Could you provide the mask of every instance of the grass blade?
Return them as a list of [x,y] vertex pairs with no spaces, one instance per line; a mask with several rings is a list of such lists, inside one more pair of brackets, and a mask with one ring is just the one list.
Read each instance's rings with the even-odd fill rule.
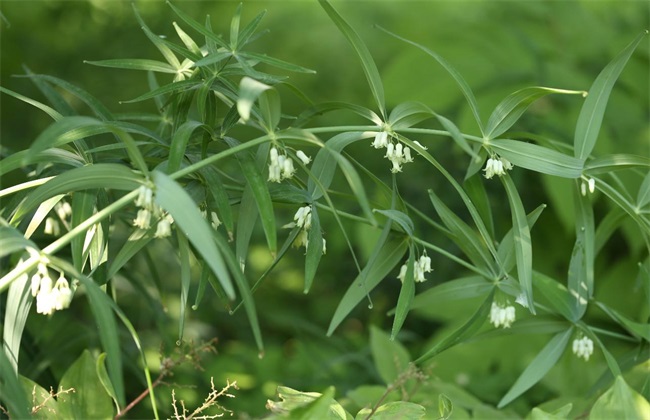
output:
[[573,332],[573,326],[565,331],[554,336],[528,366],[498,404],[496,408],[501,408],[508,404],[529,389],[545,376],[546,374],[557,362],[567,346],[570,338]]
[[576,126],[574,138],[574,154],[576,158],[584,161],[591,153],[595,145],[602,122],[607,103],[613,86],[633,52],[641,41],[648,32],[647,30],[640,34],[611,62],[603,69],[590,88],[588,95],[581,109]]
[[0,86],[0,91],[28,104],[29,104],[41,110],[47,114],[55,120],[59,120],[64,117],[57,111],[49,106],[37,101],[22,95]]
[[362,67],[374,98],[384,119],[386,118],[386,111],[383,86],[381,80],[378,70],[367,47],[357,33],[329,3],[327,0],[319,0],[320,4],[332,20],[343,34],[354,49],[361,61]]

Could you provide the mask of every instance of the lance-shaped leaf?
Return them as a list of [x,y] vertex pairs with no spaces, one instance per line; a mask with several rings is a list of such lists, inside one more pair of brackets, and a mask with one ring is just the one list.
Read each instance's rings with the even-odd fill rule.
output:
[[223,258],[214,241],[211,234],[212,227],[203,218],[197,206],[191,198],[183,188],[162,172],[155,171],[151,174],[156,187],[156,193],[155,197],[156,203],[171,214],[175,223],[183,232],[194,246],[197,251],[211,268],[229,298],[233,299],[235,295],[230,275],[227,270]]
[[55,120],[59,120],[63,117],[62,114],[57,111],[49,106],[20,94],[0,86],[0,91],[35,107],[41,110],[47,114]]
[[0,352],[0,398],[5,405],[5,408],[11,413],[13,417],[24,419],[32,418],[31,413],[32,404],[30,402],[18,376],[9,360],[4,352]]
[[391,340],[394,340],[401,329],[404,322],[409,311],[415,295],[415,282],[414,278],[415,252],[413,245],[408,248],[410,248],[409,258],[407,262],[407,269],[403,279],[398,300],[391,332]]
[[592,85],[578,117],[574,138],[574,153],[577,158],[584,161],[591,153],[595,145],[602,122],[607,103],[613,86],[633,52],[647,32],[647,30],[642,33],[631,43],[611,62],[603,69]]
[[267,131],[274,131],[280,120],[280,100],[278,92],[272,87],[249,77],[243,77],[240,83],[239,90],[239,97],[237,101],[237,110],[244,121],[249,120],[253,106],[255,101],[259,99],[259,107],[262,121]]
[[179,342],[182,342],[183,338],[185,322],[185,315],[189,294],[191,275],[191,264],[190,257],[191,253],[187,237],[182,233],[177,234],[178,241],[180,268],[180,283],[181,287],[180,289],[179,320]]
[[15,373],[18,373],[18,364],[20,349],[20,345],[28,314],[34,299],[31,295],[31,288],[28,274],[24,274],[10,284],[7,296],[7,300],[3,325],[3,350]]
[[586,96],[586,92],[542,87],[529,87],[517,91],[509,95],[501,102],[497,106],[489,118],[486,129],[486,137],[492,139],[497,137],[504,133],[518,120],[528,107],[531,104],[538,99],[550,94],[578,94]]
[[514,140],[500,139],[489,143],[492,149],[515,165],[541,173],[568,178],[579,178],[582,174],[583,162],[573,157],[539,145]]
[[[508,272],[515,266],[515,251],[513,239],[513,229],[510,229],[506,234],[499,245],[498,251],[504,272]],[[547,207],[543,203],[530,213],[527,216],[528,225],[532,228],[535,224],[542,212]]]
[[577,321],[578,318],[575,305],[573,305],[573,301],[571,295],[565,286],[552,278],[543,274],[535,271],[533,274],[535,288],[546,298],[549,304],[555,312],[561,315],[566,319],[572,321]]
[[342,102],[327,102],[314,105],[308,108],[299,115],[292,125],[294,127],[302,127],[314,117],[322,115],[327,112],[342,110],[348,110],[366,119],[379,127],[382,125],[382,120],[374,111],[358,105]]
[[403,372],[407,369],[411,359],[409,354],[405,347],[398,341],[391,339],[391,337],[380,329],[372,325],[370,327],[370,348],[374,361],[375,366],[385,384],[392,384],[398,377]]
[[414,226],[413,222],[409,216],[402,212],[398,210],[389,209],[385,210],[375,209],[374,212],[381,214],[396,222],[404,231],[408,236],[413,236],[414,230]]
[[197,128],[202,128],[209,132],[210,132],[209,127],[197,121],[189,120],[176,129],[172,138],[169,153],[169,158],[167,166],[167,173],[173,173],[179,169],[187,147],[187,145],[192,134]]
[[309,227],[305,263],[305,276],[304,293],[308,293],[310,289],[316,273],[319,264],[323,254],[323,238],[317,208],[314,206],[310,206],[311,210],[311,227]]
[[573,326],[565,331],[555,335],[529,365],[520,376],[515,383],[498,404],[497,408],[501,408],[508,404],[525,392],[542,379],[551,368],[555,365],[566,348],[573,331]]
[[381,114],[385,119],[386,115],[386,111],[383,87],[379,73],[375,63],[368,49],[360,37],[356,32],[330,4],[327,0],[319,0],[320,4],[330,17],[352,46],[361,60],[362,68],[374,98],[379,108]]
[[533,314],[535,314],[532,284],[532,246],[530,232],[530,228],[521,199],[515,185],[510,176],[506,174],[505,176],[500,177],[506,190],[512,216],[513,234],[513,238],[518,277],[522,289],[527,301],[528,307]]
[[601,156],[585,162],[584,173],[586,175],[592,175],[611,172],[611,171],[627,169],[638,168],[644,170],[648,170],[650,167],[650,158],[644,156],[625,154],[615,154],[611,155]]
[[165,73],[176,74],[177,70],[169,64],[159,61],[144,59],[107,59],[109,60],[91,61],[84,61],[84,63],[102,67],[149,71]]
[[418,294],[415,298],[411,307],[414,310],[420,308],[431,308],[442,303],[459,300],[468,299],[485,295],[495,287],[481,276],[471,276],[455,279],[438,285]]

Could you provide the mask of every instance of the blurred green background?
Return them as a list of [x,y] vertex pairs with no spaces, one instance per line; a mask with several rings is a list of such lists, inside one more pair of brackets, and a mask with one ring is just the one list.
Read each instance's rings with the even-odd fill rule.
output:
[[[370,48],[382,75],[389,109],[406,100],[419,100],[456,123],[464,133],[479,134],[457,85],[444,69],[420,51],[390,37],[373,26],[378,25],[438,52],[457,68],[474,90],[484,120],[504,96],[520,88],[537,85],[586,91],[603,67],[643,30],[650,28],[650,9],[647,2],[619,1],[502,2],[488,1],[338,1],[332,3],[355,28]],[[293,250],[255,294],[267,351],[259,358],[244,313],[230,314],[210,291],[197,311],[190,311],[185,338],[197,342],[218,337],[217,354],[204,358],[204,373],[187,366],[170,379],[188,406],[195,406],[208,392],[210,375],[217,386],[236,379],[241,389],[225,405],[241,417],[263,415],[265,400],[273,397],[278,383],[310,392],[335,384],[339,398],[360,385],[382,382],[372,363],[368,342],[369,324],[388,329],[393,319],[385,314],[396,302],[400,283],[389,278],[373,294],[373,310],[362,304],[330,338],[324,336],[335,307],[357,272],[331,219],[324,220],[328,250],[309,296],[302,293],[303,251]],[[135,98],[147,91],[146,73],[94,67],[82,61],[116,58],[161,58],[137,24],[129,1],[86,1],[1,2],[0,86],[43,101],[29,79],[19,77],[25,65],[36,73],[58,76],[92,93],[114,112],[155,111],[153,101],[120,105],[119,101]],[[243,24],[267,9],[261,28],[270,30],[250,48],[318,71],[316,75],[292,74],[290,81],[315,101],[345,101],[373,108],[373,102],[355,54],[316,1],[243,1]],[[129,278],[118,282],[120,303],[141,333],[155,370],[160,349],[167,354],[173,350],[178,328],[178,270],[173,248],[164,243],[151,250],[150,259],[137,258],[128,266]],[[434,360],[431,374],[464,387],[488,403],[496,403],[543,344],[546,337],[506,337],[460,346]],[[645,39],[632,57],[612,92],[595,154],[623,152],[649,155],[650,44]],[[71,310],[58,313],[50,319],[34,316],[29,319],[22,373],[50,386],[85,347],[100,347],[84,298],[75,300]],[[549,205],[533,232],[536,270],[564,279],[574,239],[570,182],[515,170],[514,174],[528,212],[543,202]],[[597,263],[597,295],[620,311],[636,319],[641,295],[631,296],[642,244],[629,225],[615,235]],[[582,100],[577,96],[551,96],[534,103],[514,129],[544,135],[570,144]],[[2,155],[26,148],[51,121],[45,114],[7,95],[0,97],[0,138]],[[464,302],[411,314],[400,338],[415,357],[433,340],[458,325],[477,304]],[[588,373],[575,359],[566,360],[513,407],[523,412],[552,397],[577,395],[591,387],[601,371],[592,365]],[[408,166],[399,178],[402,197],[433,217],[426,190],[433,187],[452,208],[459,203],[454,193],[423,161]],[[175,1],[180,8],[200,22],[209,13],[215,32],[226,34],[238,1]],[[138,1],[134,3],[152,31],[176,42],[173,20],[193,35],[162,1]],[[461,178],[469,161],[444,138],[419,137],[451,172]],[[123,342],[129,365],[127,386],[132,398],[145,388],[133,345],[126,333]],[[435,271],[419,291],[466,274],[457,266],[433,254]],[[498,232],[508,230],[510,217],[499,186],[489,185]],[[255,279],[272,260],[260,241],[250,257],[250,278]],[[387,181],[387,161],[364,156],[365,145],[350,149],[352,154]],[[377,232],[353,226],[354,241],[365,258]],[[305,106],[288,90],[280,87],[284,113],[295,115]],[[363,123],[345,113],[319,117],[318,124]],[[25,179],[25,174],[15,170],[0,181],[5,187]],[[158,391],[164,410],[169,410],[170,390],[164,386]],[[598,221],[610,207],[602,199],[594,205]],[[437,232],[424,232],[425,239],[449,247]],[[144,285],[152,298],[145,301],[132,285],[134,281]],[[295,208],[278,213],[279,224],[289,223]],[[146,401],[132,415],[150,417]],[[621,176],[634,192],[636,178]],[[77,109],[85,109],[75,98],[69,98]],[[575,384],[575,375],[581,375],[584,383]],[[153,265],[158,277],[148,274]]]

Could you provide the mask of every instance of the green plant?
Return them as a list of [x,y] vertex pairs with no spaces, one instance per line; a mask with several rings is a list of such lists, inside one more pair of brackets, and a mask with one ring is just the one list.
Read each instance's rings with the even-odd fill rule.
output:
[[[144,282],[131,274],[135,258],[151,259],[161,241],[170,245],[180,262],[178,343],[184,341],[187,306],[200,307],[209,288],[232,314],[243,306],[258,352],[265,351],[255,294],[294,245],[305,250],[303,292],[313,289],[330,238],[337,237],[337,256],[346,248],[357,272],[333,315],[327,334],[331,335],[363,300],[382,282],[401,280],[390,335],[371,329],[370,345],[379,376],[386,385],[358,392],[352,402],[334,403],[334,388],[317,395],[280,388],[281,404],[269,404],[280,412],[314,419],[332,410],[345,419],[355,406],[357,417],[406,416],[437,415],[511,416],[515,411],[501,410],[534,386],[572,350],[572,358],[600,357],[607,366],[596,386],[607,393],[568,405],[524,409],[532,416],[576,416],[591,408],[593,416],[607,417],[614,410],[629,410],[642,417],[649,404],[621,378],[624,372],[647,363],[650,332],[648,321],[650,225],[650,159],[633,153],[601,154],[593,153],[607,102],[617,78],[645,35],[640,33],[597,77],[588,92],[544,87],[522,88],[500,101],[487,121],[482,119],[472,90],[460,74],[437,53],[382,28],[387,35],[424,51],[449,73],[465,97],[479,135],[464,134],[456,124],[421,102],[404,102],[388,109],[379,71],[361,38],[327,1],[319,3],[358,54],[376,109],[336,101],[315,105],[284,78],[259,69],[264,65],[291,72],[311,73],[310,69],[247,50],[263,15],[241,26],[241,5],[232,20],[227,41],[170,3],[185,27],[201,35],[194,38],[174,23],[182,46],[155,35],[135,10],[142,29],[166,60],[120,59],[87,62],[96,66],[148,71],[149,91],[126,103],[154,101],[158,114],[115,114],[84,90],[52,76],[26,74],[52,104],[38,103],[2,86],[0,91],[39,108],[55,121],[25,150],[12,152],[1,160],[0,175],[23,169],[32,179],[0,190],[0,255],[7,263],[0,281],[0,290],[7,291],[0,371],[2,382],[0,398],[12,418],[30,414],[29,386],[38,386],[17,374],[23,332],[34,297],[38,313],[50,315],[67,308],[81,290],[88,298],[104,353],[96,371],[102,386],[93,388],[105,400],[112,398],[119,412],[128,405],[119,319],[138,350],[154,416],[159,417],[155,390],[139,331],[120,303],[120,288],[126,283],[151,305],[160,304],[148,289],[165,289],[154,281]],[[459,344],[520,333],[551,335],[494,407],[428,372],[442,353]],[[533,265],[532,229],[546,206],[537,202],[531,212],[522,197],[531,179],[569,179],[573,206],[574,244],[566,257],[567,279]],[[635,319],[596,295],[600,272],[595,260],[616,230],[631,228],[638,246],[638,292],[646,296]],[[534,133],[511,131],[532,102],[550,95],[573,95],[572,106],[584,96],[572,144]],[[411,355],[397,340],[409,313],[469,300],[460,323]],[[458,177],[436,155],[436,141],[449,141],[463,153],[465,177]],[[457,275],[416,295],[416,284],[425,282],[443,260],[457,264]],[[255,278],[250,277],[251,249],[262,241],[273,258]],[[363,125],[318,124],[320,115],[343,110],[364,121]],[[441,186],[414,183],[405,172],[409,166],[426,165]],[[305,103],[301,111],[291,116],[281,110],[281,91],[293,92]],[[362,258],[352,229],[365,229],[377,238]],[[91,116],[78,115],[65,98],[71,94],[90,108]],[[432,205],[405,198],[403,191],[413,183]],[[373,167],[353,151],[359,143],[372,153]],[[510,217],[492,214],[492,209],[502,199]],[[587,309],[599,311],[610,319],[607,325]],[[173,79],[161,86],[156,72]],[[56,237],[32,239],[37,232]]]

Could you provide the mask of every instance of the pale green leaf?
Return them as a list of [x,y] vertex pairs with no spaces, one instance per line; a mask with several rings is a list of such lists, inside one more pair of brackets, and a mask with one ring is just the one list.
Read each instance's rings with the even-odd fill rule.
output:
[[102,67],[149,71],[175,74],[177,73],[177,69],[166,63],[158,61],[145,59],[106,59],[108,60],[94,61],[84,61],[84,63]]
[[530,143],[520,141],[504,139],[499,139],[489,143],[493,150],[516,166],[518,166],[541,173],[568,178],[578,178],[582,175],[583,164],[580,160],[570,156],[545,147]]
[[632,420],[640,420],[650,418],[650,403],[644,397],[629,386],[621,376],[618,376],[613,384],[596,402],[592,408],[590,414],[590,419],[595,420],[627,419]]
[[390,339],[390,336],[380,329],[372,325],[370,327],[370,349],[377,370],[382,379],[387,385],[393,384],[400,374],[408,368],[411,359],[407,350],[399,341]]

